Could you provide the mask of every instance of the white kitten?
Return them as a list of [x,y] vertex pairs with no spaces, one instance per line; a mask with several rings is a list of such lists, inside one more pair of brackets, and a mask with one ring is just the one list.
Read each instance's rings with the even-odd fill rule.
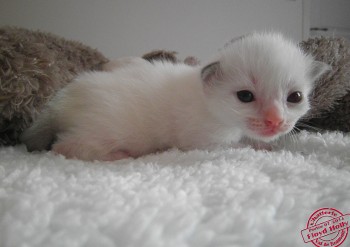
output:
[[27,146],[28,150],[38,150],[49,149],[51,144],[54,152],[62,154],[69,158],[76,158],[84,160],[114,160],[130,157],[136,157],[172,147],[176,147],[182,150],[200,149],[219,144],[238,143],[243,136],[268,142],[292,130],[297,120],[308,111],[309,105],[307,97],[313,87],[313,81],[325,71],[327,66],[302,53],[299,48],[278,34],[268,33],[255,33],[237,40],[225,48],[218,56],[218,60],[203,67],[191,67],[187,65],[157,62],[153,64],[146,61],[126,62],[120,68],[106,72],[96,72],[83,74],[57,94],[36,122],[22,135],[22,140]]

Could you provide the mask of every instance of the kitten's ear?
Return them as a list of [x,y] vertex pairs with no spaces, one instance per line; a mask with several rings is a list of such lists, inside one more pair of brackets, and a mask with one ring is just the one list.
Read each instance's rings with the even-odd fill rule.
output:
[[323,62],[317,61],[313,61],[311,66],[311,70],[310,75],[312,80],[315,81],[319,78],[326,72],[330,70],[331,70],[331,66]]
[[201,77],[204,83],[208,85],[211,85],[215,83],[215,81],[221,80],[222,78],[222,72],[221,68],[220,63],[219,61],[215,62],[214,62],[204,67],[201,72]]

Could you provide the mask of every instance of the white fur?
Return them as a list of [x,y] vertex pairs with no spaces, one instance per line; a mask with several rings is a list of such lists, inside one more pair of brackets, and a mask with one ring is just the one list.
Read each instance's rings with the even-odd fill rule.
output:
[[80,147],[76,146],[77,156],[83,159],[100,159],[112,152],[119,150],[124,150],[130,152],[132,156],[138,156],[175,146],[183,150],[205,147],[211,144],[234,140],[238,141],[240,137],[240,130],[234,127],[226,128],[209,113],[200,77],[200,68],[193,68],[183,64],[175,65],[168,63],[151,64],[146,62],[143,66],[139,66],[137,70],[132,66],[108,72],[97,72],[81,75],[76,81],[65,88],[52,103],[52,110],[63,131],[58,136],[59,142],[70,140],[74,143],[79,143]]
[[[223,77],[223,81],[229,81],[232,83],[222,83],[221,88],[216,87],[216,92],[221,94],[222,101],[216,101],[213,106],[213,110],[218,109],[232,108],[232,111],[239,113],[235,122],[248,137],[268,141],[276,138],[276,136],[271,138],[263,138],[247,128],[246,121],[247,117],[262,118],[264,110],[269,107],[274,106],[278,109],[285,120],[285,123],[289,125],[287,132],[291,130],[298,119],[308,111],[309,107],[308,96],[312,89],[314,80],[327,69],[326,64],[315,63],[312,57],[302,53],[297,46],[277,33],[255,33],[236,40],[231,44],[226,46],[219,56],[220,63]],[[235,97],[230,97],[229,94],[241,90],[249,90],[257,97],[257,101],[247,104],[242,103]],[[304,101],[298,104],[288,104],[287,99],[288,95],[294,91],[301,91],[304,95]],[[229,121],[230,115],[223,111],[218,112],[221,116]],[[315,74],[312,70],[314,66],[319,66],[321,71],[320,74]],[[253,76],[258,81],[255,85],[251,82]]]
[[[290,131],[296,122],[310,108],[306,97],[301,104],[292,105],[285,102],[289,92],[300,91],[307,96],[312,87],[311,70],[313,59],[301,53],[296,46],[277,34],[253,34],[235,42],[226,48],[219,57],[220,71],[204,73],[205,69],[185,65],[159,62],[152,64],[138,60],[134,63],[129,58],[119,66],[109,68],[109,72],[96,72],[83,74],[59,93],[50,104],[49,108],[41,118],[48,118],[55,126],[59,126],[57,135],[58,139],[52,150],[67,156],[87,160],[111,160],[131,156],[136,157],[156,151],[174,147],[184,150],[209,147],[213,145],[233,143],[238,143],[243,135],[268,142]],[[271,137],[263,137],[247,127],[247,118],[252,117],[257,121],[263,122],[265,108],[274,105],[285,121],[286,129]],[[256,96],[258,102],[243,103],[238,100],[235,93],[240,90],[251,90]],[[259,81],[255,86],[251,81],[251,74]],[[210,75],[203,79],[203,74]],[[39,127],[34,125],[34,129]]]

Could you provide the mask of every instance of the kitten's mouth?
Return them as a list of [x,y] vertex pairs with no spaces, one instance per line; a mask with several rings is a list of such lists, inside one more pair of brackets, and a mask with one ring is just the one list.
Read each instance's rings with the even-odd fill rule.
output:
[[284,125],[279,127],[273,128],[266,128],[258,130],[255,130],[256,133],[263,138],[272,138],[277,137],[284,134],[288,132],[289,128],[289,125]]
[[264,122],[260,120],[254,119],[253,121],[251,118],[249,122],[248,120],[248,129],[250,129],[258,139],[270,139],[270,140],[275,138],[282,134],[286,133],[287,132],[289,128],[289,124],[285,123],[277,126],[266,126]]
[[267,137],[271,137],[282,132],[280,129],[266,129],[258,133],[262,136]]

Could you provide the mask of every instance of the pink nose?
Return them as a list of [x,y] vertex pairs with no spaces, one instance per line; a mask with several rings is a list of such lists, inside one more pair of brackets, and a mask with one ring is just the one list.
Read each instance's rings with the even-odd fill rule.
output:
[[283,121],[284,120],[265,120],[265,124],[267,127],[276,128],[282,125]]
[[276,128],[281,126],[283,122],[283,118],[279,115],[278,110],[274,108],[270,109],[268,109],[265,113],[265,118],[264,122],[267,127]]

